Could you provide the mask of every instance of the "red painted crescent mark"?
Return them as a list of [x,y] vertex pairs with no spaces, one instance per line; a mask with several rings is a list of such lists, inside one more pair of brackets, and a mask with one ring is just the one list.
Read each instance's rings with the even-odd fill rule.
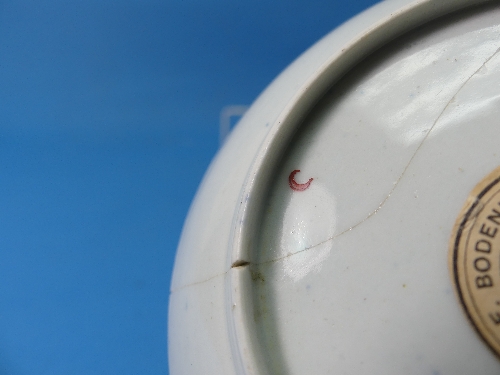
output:
[[292,190],[297,191],[303,191],[307,189],[313,180],[313,178],[311,178],[305,183],[297,183],[294,178],[295,174],[301,171],[299,170],[295,170],[290,173],[289,178],[289,184]]

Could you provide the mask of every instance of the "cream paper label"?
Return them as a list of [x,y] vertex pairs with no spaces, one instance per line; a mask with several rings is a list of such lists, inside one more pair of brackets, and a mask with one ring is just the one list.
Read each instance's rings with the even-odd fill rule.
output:
[[472,191],[455,224],[450,242],[450,256],[449,261],[450,269],[458,297],[471,323],[482,338],[496,354],[500,356],[500,166],[481,181]]

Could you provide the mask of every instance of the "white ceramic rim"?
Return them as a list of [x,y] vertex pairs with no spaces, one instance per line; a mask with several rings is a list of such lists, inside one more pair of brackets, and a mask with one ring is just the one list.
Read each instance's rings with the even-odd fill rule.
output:
[[[365,12],[381,13],[379,21],[366,28],[358,28],[359,33],[352,36],[351,41],[330,56],[306,81],[296,92],[292,98],[283,109],[262,143],[247,175],[240,197],[241,206],[235,211],[228,261],[231,271],[226,281],[226,304],[232,354],[235,367],[238,374],[251,375],[268,375],[260,352],[256,347],[258,342],[255,333],[256,329],[252,314],[253,309],[251,298],[245,298],[253,293],[248,268],[250,258],[251,238],[255,235],[265,192],[268,188],[272,172],[293,136],[309,112],[323,95],[352,67],[389,42],[419,26],[456,11],[494,1],[495,0],[395,0],[382,14],[378,8],[380,3]],[[244,227],[240,223],[245,222]]]

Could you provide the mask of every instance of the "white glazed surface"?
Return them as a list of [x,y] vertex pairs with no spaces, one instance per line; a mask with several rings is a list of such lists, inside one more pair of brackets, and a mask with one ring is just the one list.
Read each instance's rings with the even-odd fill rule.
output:
[[[343,80],[341,89],[323,100],[323,108],[307,120],[307,130],[299,135],[281,163],[273,187],[259,245],[247,254],[232,249],[238,227],[238,210],[249,204],[244,188],[263,142],[279,125],[280,116],[311,78],[355,39],[383,23],[401,8],[421,8],[433,14],[418,17],[431,19],[462,2],[438,1],[384,1],[323,39],[285,71],[253,105],[210,168],[194,202],[181,239],[172,286],[169,316],[169,357],[171,374],[313,373],[318,374],[437,374],[500,373],[499,363],[469,327],[453,295],[446,263],[449,233],[458,212],[471,188],[499,163],[494,152],[496,133],[496,51],[500,46],[497,29],[498,14],[494,12],[479,20],[451,27],[418,40],[363,71],[363,82]],[[292,169],[301,169],[296,180],[314,178],[309,190],[295,193],[288,188],[287,178]],[[230,268],[236,260],[250,261],[250,267]],[[351,62],[364,55],[360,51]],[[482,123],[481,133],[474,125]],[[241,311],[245,304],[253,309]]]
[[[485,176],[500,164],[500,154],[498,150],[500,85],[500,9],[468,18],[466,23],[455,17],[447,25],[429,33],[426,29],[393,45],[353,71],[327,95],[304,125],[280,167],[267,208],[258,255],[253,261],[254,307],[260,327],[259,337],[273,374],[303,374],[312,371],[319,374],[500,374],[500,363],[470,327],[455,297],[448,268],[448,243],[455,220],[470,191]],[[297,192],[288,187],[287,174],[299,168],[304,179],[314,178],[309,190]]]

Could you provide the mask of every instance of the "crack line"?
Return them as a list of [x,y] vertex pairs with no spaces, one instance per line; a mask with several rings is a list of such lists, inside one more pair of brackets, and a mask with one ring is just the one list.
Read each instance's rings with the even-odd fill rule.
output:
[[498,48],[492,55],[485,60],[481,66],[477,69],[465,80],[452,97],[446,104],[435,120],[423,139],[418,146],[390,191],[375,210],[369,213],[367,216],[357,223],[341,232],[323,241],[293,253],[288,254],[274,259],[254,264],[258,265],[262,265],[279,261],[300,253],[304,252],[317,247],[329,241],[331,241],[356,228],[372,217],[382,208],[392,195],[415,158],[432,131],[447,109],[454,100],[458,94],[471,79],[491,60],[494,56],[500,52],[500,48]]
[[[396,189],[425,142],[436,125],[450,105],[454,100],[458,94],[471,79],[496,55],[500,52],[500,48],[498,48],[490,57],[485,60],[481,66],[472,73],[462,84],[451,98],[445,105],[420,143],[404,168],[402,172],[385,198],[381,202],[378,207],[357,223],[341,232],[323,241],[294,253],[290,253],[286,255],[266,261],[253,263],[255,265],[263,265],[273,263],[315,248],[335,239],[359,226],[376,214],[384,206]],[[188,287],[204,283],[221,276],[225,276],[233,267],[224,272],[211,277],[202,281],[192,283],[170,290],[170,295]],[[242,266],[249,266],[253,264],[244,260]]]
[[205,283],[216,278],[223,276],[224,276],[231,270],[228,270],[224,272],[213,276],[201,281],[191,283],[184,285],[181,286],[174,289],[170,289],[170,294],[172,294],[182,290],[188,287]]

